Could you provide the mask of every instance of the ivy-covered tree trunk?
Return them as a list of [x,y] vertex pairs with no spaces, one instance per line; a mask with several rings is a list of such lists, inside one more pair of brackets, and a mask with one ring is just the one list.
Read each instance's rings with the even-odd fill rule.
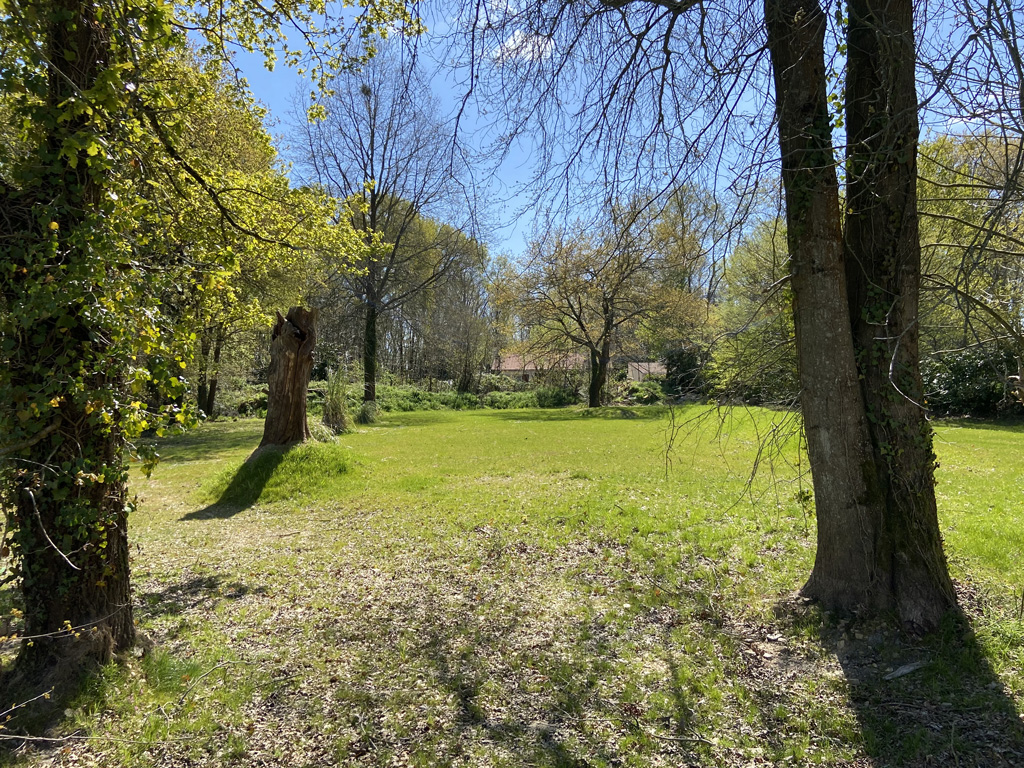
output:
[[286,445],[304,441],[310,437],[306,409],[308,384],[310,380],[313,364],[313,352],[316,342],[316,328],[317,310],[306,310],[300,307],[292,307],[285,318],[278,311],[270,348],[270,364],[268,378],[268,401],[264,432],[260,447],[268,445]]
[[[132,507],[127,488],[127,472],[122,458],[123,444],[116,433],[90,423],[89,415],[65,407],[59,429],[25,453],[24,467],[44,467],[39,471],[18,471],[14,512],[25,615],[25,636],[18,662],[24,670],[43,670],[65,659],[87,657],[103,663],[115,652],[132,646],[135,636],[131,598],[127,527],[128,511]],[[45,467],[81,467],[75,474],[46,472]]]
[[132,646],[135,636],[130,590],[127,527],[129,501],[121,425],[134,405],[125,395],[124,362],[117,349],[116,291],[130,266],[115,258],[117,238],[111,223],[114,196],[106,188],[107,172],[96,149],[104,127],[116,121],[104,109],[118,109],[118,102],[104,102],[97,94],[115,61],[108,24],[97,18],[100,6],[68,0],[22,6],[45,27],[45,90],[40,101],[21,105],[41,132],[25,163],[13,168],[1,191],[0,284],[4,309],[0,323],[4,359],[0,376],[5,438],[14,442],[4,450],[3,493],[14,536],[12,554],[17,558],[25,612],[25,636],[17,664],[24,671],[52,670],[64,658],[106,660],[112,652]]
[[888,594],[888,600],[908,626],[935,627],[942,615],[955,606],[955,595],[944,557],[937,516],[931,429],[925,417],[920,373],[918,308],[921,266],[916,190],[918,133],[912,0],[851,0],[848,6],[848,66],[846,82],[847,182],[845,241],[846,274],[854,340],[873,453],[886,512],[876,532],[875,579]]
[[943,556],[935,509],[930,438],[921,408],[916,325],[920,265],[916,221],[915,159],[917,135],[913,40],[910,0],[882,3],[853,0],[850,4],[846,122],[850,144],[845,244],[840,219],[824,61],[825,14],[815,0],[765,0],[766,24],[775,80],[803,414],[815,493],[818,545],[814,569],[802,592],[832,609],[896,611],[905,625],[918,630],[932,629],[955,602]]

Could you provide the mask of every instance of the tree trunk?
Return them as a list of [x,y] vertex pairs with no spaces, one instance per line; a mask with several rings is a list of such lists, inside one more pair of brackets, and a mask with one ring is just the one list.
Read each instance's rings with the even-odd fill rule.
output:
[[286,445],[307,440],[310,436],[306,413],[307,389],[313,366],[313,352],[316,342],[316,310],[309,311],[299,307],[292,307],[285,318],[277,312],[277,322],[272,332],[268,381],[268,402],[264,433],[260,446],[273,445]]
[[201,331],[199,355],[197,361],[198,367],[197,394],[197,407],[205,416],[209,413],[206,409],[209,392],[209,359],[211,344],[210,336],[211,331],[208,327]]
[[818,523],[816,563],[804,591],[832,608],[871,603],[874,589],[874,533],[882,516],[882,500],[878,494],[853,347],[845,283],[837,180],[833,156],[824,67],[825,17],[815,0],[767,0],[765,8],[768,39],[775,79],[794,304],[793,308],[801,389],[800,398],[813,482]]
[[223,326],[218,326],[213,344],[212,357],[212,362],[208,379],[208,384],[206,397],[202,407],[209,418],[214,418],[216,398],[219,384],[219,367],[224,340]]
[[378,344],[378,311],[374,302],[368,301],[366,305],[366,311],[364,331],[363,363],[364,373],[364,402],[376,402],[376,379]]
[[[34,466],[75,464],[88,455],[89,464],[100,471],[87,472],[81,485],[72,477],[43,472],[23,474],[17,488],[16,520],[21,556],[21,584],[25,610],[25,635],[35,639],[22,645],[17,664],[24,670],[44,670],[62,662],[77,666],[83,657],[105,663],[115,651],[131,647],[136,639],[131,600],[127,529],[127,520],[130,504],[121,441],[83,414],[65,411],[58,431],[32,448],[29,460]],[[84,525],[75,525],[76,515],[90,521]]]
[[919,365],[918,315],[921,263],[916,194],[918,126],[912,0],[853,0],[849,3],[848,68],[846,85],[847,159],[846,271],[855,344],[874,457],[886,503],[886,513],[878,536],[877,579],[888,587],[895,608],[906,626],[934,628],[942,616],[957,604],[947,568],[937,518],[931,429],[925,417]]
[[[124,453],[125,441],[117,425],[118,412],[105,409],[101,396],[124,392],[123,382],[102,325],[81,308],[92,303],[85,301],[65,307],[46,307],[33,315],[30,344],[21,344],[6,358],[6,389],[24,402],[41,390],[53,395],[50,421],[9,457],[10,465],[4,467],[4,486],[24,605],[25,637],[16,665],[22,672],[59,674],[68,665],[75,669],[85,660],[103,662],[135,642],[128,552],[127,519],[130,508]],[[26,189],[22,200],[31,203],[31,216],[16,225],[21,206],[5,211],[5,221],[14,227],[3,232],[0,241],[26,244],[21,252],[30,254],[58,232],[53,252],[61,255],[62,271],[51,270],[42,284],[64,279],[64,269],[77,280],[102,280],[96,256],[105,246],[96,230],[106,194],[101,181],[102,171],[91,166],[85,148],[67,157],[68,142],[94,130],[86,114],[66,115],[67,106],[93,87],[112,62],[109,26],[97,19],[94,4],[65,0],[33,8],[49,26],[46,50],[48,89],[45,106],[53,121],[39,127],[49,133],[40,151],[37,200]],[[31,291],[36,265],[29,261],[12,277],[3,278],[3,302],[19,302]],[[89,286],[69,287],[68,296],[77,296]],[[50,372],[49,382],[40,381],[41,364]],[[46,227],[50,216],[60,227],[52,232]],[[101,284],[94,286],[96,295],[103,296]],[[117,268],[107,264],[108,274]]]
[[[908,210],[916,203],[914,175],[883,178],[882,169],[895,164],[912,165],[916,138],[916,100],[905,93],[906,77],[913,92],[914,50],[890,25],[896,19],[878,19],[871,30],[861,30],[851,2],[847,122],[855,122],[852,111],[881,115],[867,133],[850,126],[850,136],[864,136],[892,122],[895,97],[902,121],[913,120],[913,140],[901,129],[897,131],[905,144],[895,155],[882,153],[892,133],[868,151],[878,168],[869,174],[857,168],[858,187],[848,192],[892,206],[896,193],[900,208],[886,207],[884,215],[900,214],[899,244],[868,243],[855,233],[880,222],[849,222],[847,238],[859,238],[857,247],[844,250],[827,102],[824,56],[825,16],[814,0],[765,0],[766,24],[775,80],[802,401],[818,523],[818,547],[814,568],[803,592],[829,608],[881,612],[897,609],[903,622],[916,629],[929,629],[953,603],[933,586],[936,574],[915,564],[922,559],[904,532],[914,530],[936,573],[945,574],[941,553],[931,474],[930,445],[921,412],[896,393],[888,381],[889,356],[885,350],[868,359],[881,317],[871,310],[868,282],[880,272],[888,274],[893,249],[916,253],[916,223],[907,229]],[[899,257],[900,289],[884,299],[897,309],[895,322],[902,335],[888,334],[901,383],[919,393],[915,323],[918,264],[912,254]],[[895,34],[899,46],[888,66],[902,68],[895,91],[867,96],[862,71],[881,66],[879,51],[864,43],[863,34],[876,40]],[[920,451],[910,462],[915,471],[908,476],[893,473],[882,446],[917,442],[928,454],[927,473],[921,472]],[[888,443],[879,443],[879,426],[871,423],[880,416],[892,419]],[[932,515],[920,514],[929,497]],[[891,225],[874,231],[896,234]],[[858,7],[858,20],[867,18]]]
[[591,375],[588,390],[588,408],[601,407],[601,396],[607,381],[608,369],[610,358],[610,343],[607,338],[598,349],[591,349]]

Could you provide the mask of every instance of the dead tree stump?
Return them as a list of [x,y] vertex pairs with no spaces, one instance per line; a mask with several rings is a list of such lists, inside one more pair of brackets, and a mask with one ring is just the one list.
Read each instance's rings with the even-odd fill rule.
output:
[[308,384],[310,380],[313,363],[313,352],[316,342],[316,329],[317,311],[292,306],[285,318],[277,312],[277,321],[272,332],[268,381],[268,399],[264,433],[260,446],[289,444],[304,441],[310,437],[306,409]]

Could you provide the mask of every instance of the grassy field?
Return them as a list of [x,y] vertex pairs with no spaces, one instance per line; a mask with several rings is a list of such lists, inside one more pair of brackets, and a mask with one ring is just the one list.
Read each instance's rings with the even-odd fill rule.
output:
[[1024,766],[1024,683],[1023,436],[1020,428],[951,424],[938,428],[939,491],[947,549],[971,626],[954,623],[927,640],[905,638],[880,625],[828,616],[792,597],[814,560],[814,520],[801,458],[784,414],[738,410],[726,415],[691,407],[671,414],[663,409],[431,412],[396,415],[331,443],[314,444],[244,462],[260,439],[260,421],[221,422],[165,441],[153,478],[134,480],[142,505],[133,522],[137,619],[154,647],[96,675],[69,706],[53,742],[19,745],[0,762],[44,766],[782,766]]

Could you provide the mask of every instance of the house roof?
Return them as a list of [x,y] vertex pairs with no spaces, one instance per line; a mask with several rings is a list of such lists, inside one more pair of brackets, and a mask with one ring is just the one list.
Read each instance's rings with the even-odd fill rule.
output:
[[577,369],[585,367],[587,360],[585,356],[579,353],[557,354],[538,354],[533,355],[507,354],[498,357],[492,365],[492,370],[499,371],[533,371],[557,369]]

